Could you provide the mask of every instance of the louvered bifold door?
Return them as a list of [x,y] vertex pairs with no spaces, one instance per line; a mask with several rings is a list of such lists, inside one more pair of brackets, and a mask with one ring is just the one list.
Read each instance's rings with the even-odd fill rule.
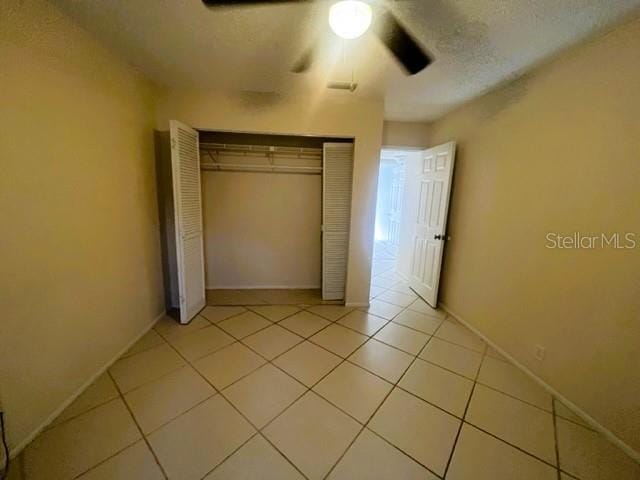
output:
[[348,256],[352,185],[353,157],[353,143],[324,143],[323,148],[323,197],[322,274],[322,296],[324,300],[341,300],[345,298],[346,275]]
[[179,293],[180,303],[180,323],[187,323],[206,305],[205,292],[202,213],[198,132],[187,126],[175,121],[170,121],[170,128],[173,191],[175,216]]

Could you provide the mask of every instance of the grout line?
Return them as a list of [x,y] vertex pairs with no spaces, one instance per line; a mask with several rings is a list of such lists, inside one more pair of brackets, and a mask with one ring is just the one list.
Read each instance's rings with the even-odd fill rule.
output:
[[[203,478],[220,465],[221,465],[231,456],[241,448],[252,438],[257,434],[260,434],[267,442],[271,443],[261,432],[261,430],[256,428],[254,424],[231,402],[222,394],[222,390],[226,389],[235,383],[248,376],[260,368],[268,363],[268,362],[262,364],[245,375],[228,385],[220,389],[219,389],[208,379],[187,359],[171,345],[171,346],[196,372],[206,382],[235,410],[256,430],[256,434],[252,435],[249,439],[232,452],[214,467],[214,469],[206,473]],[[298,467],[292,462],[278,449],[272,444],[274,448],[289,461],[296,470],[300,471]],[[236,343],[246,346],[240,340],[236,340],[236,342],[226,346],[230,346]],[[171,420],[175,420],[186,413],[186,411]],[[209,397],[209,398],[199,403],[200,404],[213,397]],[[196,407],[194,406],[189,411]],[[151,448],[150,443],[148,448]],[[169,423],[170,422],[166,422],[165,425]],[[307,477],[303,474],[306,479]]]
[[[70,478],[73,480],[77,479],[90,472],[117,456],[121,453],[135,445],[137,443],[143,440],[142,436],[141,438],[137,439],[132,443],[128,444],[97,463]],[[24,475],[20,478],[26,478],[26,475]]]
[[547,460],[546,460],[535,455],[519,446],[509,442],[493,433],[465,419],[464,423],[473,427],[480,431],[521,452],[551,467],[555,470],[557,466]]
[[43,430],[43,433],[58,427],[67,423],[72,420],[74,420],[81,416],[107,404],[119,397],[119,394],[116,395],[95,405],[72,416],[58,423],[49,425],[48,427]]
[[110,371],[107,372],[114,384],[119,393],[121,399],[133,421],[140,433],[144,442],[145,442],[154,459],[165,479],[168,479],[168,476],[158,457],[156,453],[152,448],[150,443],[147,437],[143,431],[131,409],[126,400],[120,388],[117,384]]
[[[238,313],[220,321],[220,322],[241,314],[247,311],[251,311],[262,317],[267,319],[271,324],[239,339],[230,334],[213,322],[203,316],[207,322],[234,338],[234,342],[204,356],[193,360],[193,362],[231,346],[236,343],[239,343],[247,348],[265,360],[265,362],[245,375],[222,388],[218,389],[194,366],[192,362],[185,357],[172,345],[170,341],[161,334],[156,331],[177,354],[207,382],[213,388],[214,392],[218,393],[244,418],[256,429],[256,432],[247,440],[230,454],[217,464],[212,471],[225,463],[228,458],[232,456],[247,443],[257,435],[261,435],[277,451],[298,471],[307,479],[306,475],[289,459],[263,434],[263,430],[286,412],[304,396],[311,392],[318,396],[341,412],[354,419],[362,427],[358,433],[352,440],[340,457],[336,461],[327,474],[327,477],[342,459],[364,430],[365,428],[381,438],[386,442],[421,465],[428,470],[431,471],[426,465],[423,465],[405,452],[385,439],[375,432],[367,428],[370,422],[386,401],[393,391],[397,388],[434,407],[438,408],[449,415],[453,414],[437,406],[406,390],[398,385],[405,376],[408,371],[419,358],[419,355],[423,352],[434,336],[418,330],[402,325],[406,328],[416,331],[428,336],[427,340],[416,354],[409,353],[394,346],[373,338],[377,333],[389,324],[392,320],[405,311],[410,309],[402,306],[400,311],[390,319],[383,318],[371,313],[367,312],[368,314],[373,315],[384,320],[384,324],[370,335],[368,335],[342,324],[336,323],[357,309],[352,310],[347,312],[342,316],[334,320],[327,319],[312,312],[308,313],[315,315],[328,321],[329,323],[311,335],[305,338],[301,337],[298,333],[292,331],[279,323],[286,319],[303,311],[307,311],[305,307],[275,322],[261,314],[250,309],[247,310],[246,305],[237,305],[244,307],[245,311]],[[228,399],[224,393],[225,390],[258,370],[268,364],[269,364],[281,371],[305,387],[305,391],[297,397],[285,408],[277,415],[268,422],[261,428],[256,428],[250,420]],[[368,417],[367,421],[363,424],[353,416],[314,391],[313,388],[321,382],[341,365],[347,362],[370,373],[392,385],[388,393],[378,405],[372,414]],[[297,379],[274,363],[273,361],[305,342],[306,341],[340,358],[339,362],[309,387],[302,383]],[[384,344],[400,352],[413,357],[411,361],[402,373],[396,382],[392,383],[376,374],[359,365],[355,364],[349,360],[356,352],[372,339]],[[271,327],[273,325],[278,325],[301,338],[301,341],[281,353],[272,359],[269,359],[243,342],[244,339],[254,334]],[[366,340],[356,349],[346,356],[338,355],[326,348],[311,341],[311,338],[334,324],[337,324],[343,327],[365,336]],[[166,478],[166,474],[159,461],[159,460],[148,441],[147,437],[138,424],[123,395],[116,382],[112,379],[121,397],[139,429],[147,445]],[[212,398],[215,394],[203,400],[189,409],[164,423],[163,425],[155,429],[154,432],[163,426],[178,418],[199,405]],[[465,411],[465,415],[473,393],[473,389],[469,397]],[[455,442],[450,455],[449,461],[450,463],[456,444]],[[480,364],[476,373],[476,379],[480,369]],[[201,329],[191,332],[194,334],[200,331]],[[438,327],[439,329],[444,319],[438,319],[442,321]],[[451,373],[467,378],[455,372]],[[462,427],[459,428],[458,435],[459,435]],[[421,314],[428,315],[421,312],[415,312]],[[482,359],[484,361],[485,354]],[[155,378],[153,381],[159,380]],[[476,382],[474,380],[474,388]],[[300,307],[296,305],[297,308],[302,308]],[[434,332],[436,334],[437,328]],[[458,438],[456,436],[456,443]],[[398,325],[395,321],[394,324]],[[168,373],[174,373],[174,371]]]
[[[528,401],[515,396],[511,393],[505,392],[493,386],[484,383],[480,381],[477,381],[478,384],[484,387],[504,395],[518,401],[542,411],[550,415],[554,415],[553,414],[552,410],[546,409],[538,405],[532,403]],[[553,398],[550,399],[553,401]]]
[[[430,341],[432,337],[430,337],[425,344],[404,370],[392,387],[379,404],[369,418],[363,425],[359,432],[352,440],[344,451],[333,465],[323,479],[327,479],[335,468],[344,457],[354,443],[375,416],[404,377],[409,369],[410,369],[418,357],[418,356]],[[417,460],[407,453],[396,447],[406,455],[411,458],[430,472],[436,474],[431,469]]]
[[454,454],[465,420],[469,408],[474,394],[477,383],[477,379],[483,363],[486,357],[486,345],[485,347],[485,351],[479,364],[477,368],[475,376],[473,382],[472,388],[470,393],[463,413],[462,420],[460,424],[447,462],[443,476],[445,479],[448,472],[452,462]]

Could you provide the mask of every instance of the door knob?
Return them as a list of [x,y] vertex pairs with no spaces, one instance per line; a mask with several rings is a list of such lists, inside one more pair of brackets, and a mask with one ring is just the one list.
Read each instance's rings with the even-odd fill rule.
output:
[[435,236],[434,234],[434,239],[437,240],[445,239],[443,235],[436,234]]

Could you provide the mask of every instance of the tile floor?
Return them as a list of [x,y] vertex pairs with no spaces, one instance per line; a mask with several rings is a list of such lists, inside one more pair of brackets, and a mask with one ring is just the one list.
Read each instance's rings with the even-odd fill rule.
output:
[[[251,479],[515,479],[548,480],[640,479],[640,467],[452,318],[420,301],[393,271],[393,259],[377,258],[374,264],[372,303],[368,311],[335,305],[291,305],[298,294],[278,305],[208,306],[189,326],[181,326],[165,317],[102,376],[23,452],[15,463],[10,479],[174,479],[178,480]],[[287,300],[281,291],[278,300]]]

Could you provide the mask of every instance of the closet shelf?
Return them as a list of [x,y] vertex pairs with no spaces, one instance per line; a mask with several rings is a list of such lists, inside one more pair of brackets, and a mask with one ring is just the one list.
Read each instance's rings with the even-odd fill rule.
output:
[[277,173],[322,174],[322,148],[316,148],[253,145],[240,145],[200,142],[201,164],[201,170],[216,171],[256,172]]

